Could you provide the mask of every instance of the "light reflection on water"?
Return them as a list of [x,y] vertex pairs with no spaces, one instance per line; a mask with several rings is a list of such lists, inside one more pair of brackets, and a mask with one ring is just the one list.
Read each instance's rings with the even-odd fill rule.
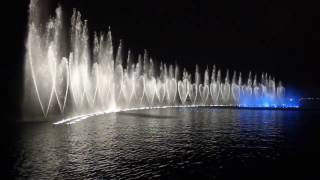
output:
[[21,124],[13,151],[14,167],[12,172],[17,178],[50,179],[54,178],[61,179],[106,178],[116,178],[169,177],[173,178],[194,177],[216,177],[225,176],[225,169],[244,168],[252,166],[253,161],[269,162],[277,159],[290,148],[288,144],[292,139],[294,133],[298,131],[299,121],[302,116],[300,111],[257,110],[218,109],[210,110],[204,108],[200,111],[194,111],[179,109],[159,109],[140,111],[133,111],[94,117],[88,120],[71,125],[56,126],[49,122],[45,123],[37,123]]

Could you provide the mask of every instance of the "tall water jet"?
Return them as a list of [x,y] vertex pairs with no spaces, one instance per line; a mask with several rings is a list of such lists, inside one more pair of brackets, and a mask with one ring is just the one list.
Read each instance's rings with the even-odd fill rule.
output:
[[[173,105],[206,105],[251,106],[258,107],[263,106],[285,106],[285,89],[280,81],[277,86],[275,78],[265,73],[261,73],[261,78],[256,74],[249,73],[248,78],[244,84],[241,72],[235,72],[231,75],[229,70],[223,72],[214,65],[210,70],[208,66],[202,74],[198,65],[196,65],[194,73],[189,73],[186,68],[181,68],[177,65],[162,63],[158,66],[146,50],[135,59],[134,52],[128,50],[127,57],[124,57],[126,51],[121,40],[118,47],[114,47],[110,26],[106,33],[93,33],[93,45],[91,49],[88,23],[77,10],[73,10],[69,29],[63,27],[62,11],[59,6],[55,12],[55,16],[48,19],[45,25],[41,25],[38,13],[39,9],[37,0],[31,0],[30,5],[27,42],[26,40],[24,106],[25,112],[34,116],[41,115],[44,119],[49,115],[61,114],[65,116],[87,113],[93,111],[102,111],[126,108],[145,107],[157,107]],[[63,32],[70,32],[69,36]],[[64,44],[69,48],[62,48]],[[179,70],[183,70],[181,75]]]

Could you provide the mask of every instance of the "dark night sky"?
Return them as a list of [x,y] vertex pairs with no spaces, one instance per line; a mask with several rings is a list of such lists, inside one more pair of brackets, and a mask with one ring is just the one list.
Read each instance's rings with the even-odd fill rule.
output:
[[[148,0],[138,1],[123,1],[119,0],[109,1],[85,0],[61,0],[64,12],[71,13],[73,8],[77,8],[89,22],[89,30],[105,30],[111,25],[116,45],[118,38],[123,39],[126,47],[130,47],[135,52],[142,52],[145,47],[156,60],[165,60],[173,63],[177,62],[191,70],[194,68],[194,64],[198,63],[202,69],[207,65],[211,66],[215,63],[218,67],[247,72],[251,70],[258,72],[269,72],[284,82],[285,86],[295,87],[308,95],[319,96],[320,77],[318,72],[320,33],[316,26],[319,22],[319,12],[316,5],[302,1],[298,3],[291,1],[268,0],[260,1],[255,0],[239,1],[231,1],[227,0],[221,1],[192,1],[186,0],[181,2],[167,1],[152,1]],[[7,27],[11,27],[8,37],[10,41],[7,48],[11,55],[9,61],[3,62],[2,71],[5,75],[5,81],[9,83],[9,94],[7,98],[11,108],[17,108],[21,97],[22,79],[22,69],[27,22],[28,0],[21,0],[7,7],[8,12],[5,12]],[[50,6],[54,7],[58,1],[54,0]]]

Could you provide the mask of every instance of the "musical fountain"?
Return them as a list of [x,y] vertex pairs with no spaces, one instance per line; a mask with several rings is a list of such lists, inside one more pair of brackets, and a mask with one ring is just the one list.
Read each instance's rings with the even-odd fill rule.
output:
[[[45,25],[40,24],[38,12],[37,1],[31,1],[30,5],[28,34],[26,42],[24,101],[24,108],[25,116],[40,116],[45,119],[52,115],[61,114],[65,119],[54,124],[73,123],[91,116],[107,113],[131,110],[158,108],[181,107],[216,106],[277,108],[296,107],[296,105],[288,104],[285,97],[285,89],[279,80],[277,84],[275,78],[266,73],[262,73],[259,79],[257,74],[249,73],[245,82],[242,74],[235,71],[231,73],[228,69],[224,72],[213,65],[212,68],[207,68],[202,75],[197,65],[193,74],[177,65],[170,65],[163,62],[156,64],[146,50],[135,59],[132,52],[124,53],[125,49],[121,40],[118,47],[114,47],[110,27],[107,33],[94,33],[92,49],[91,49],[87,21],[82,18],[80,12],[74,10],[71,19],[71,26],[69,30],[63,26],[62,10],[59,6],[55,12],[55,17],[51,17]],[[69,35],[63,33],[69,31]],[[124,58],[124,54],[129,55]]]

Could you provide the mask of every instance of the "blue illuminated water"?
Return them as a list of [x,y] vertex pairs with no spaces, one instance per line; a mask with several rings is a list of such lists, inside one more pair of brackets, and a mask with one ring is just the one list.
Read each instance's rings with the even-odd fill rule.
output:
[[299,98],[295,97],[296,98],[291,97],[289,98],[285,98],[278,100],[273,99],[265,97],[259,98],[246,97],[242,97],[240,100],[240,107],[249,107],[256,108],[254,107],[269,108],[285,108],[283,109],[290,108],[298,108],[300,107]]

